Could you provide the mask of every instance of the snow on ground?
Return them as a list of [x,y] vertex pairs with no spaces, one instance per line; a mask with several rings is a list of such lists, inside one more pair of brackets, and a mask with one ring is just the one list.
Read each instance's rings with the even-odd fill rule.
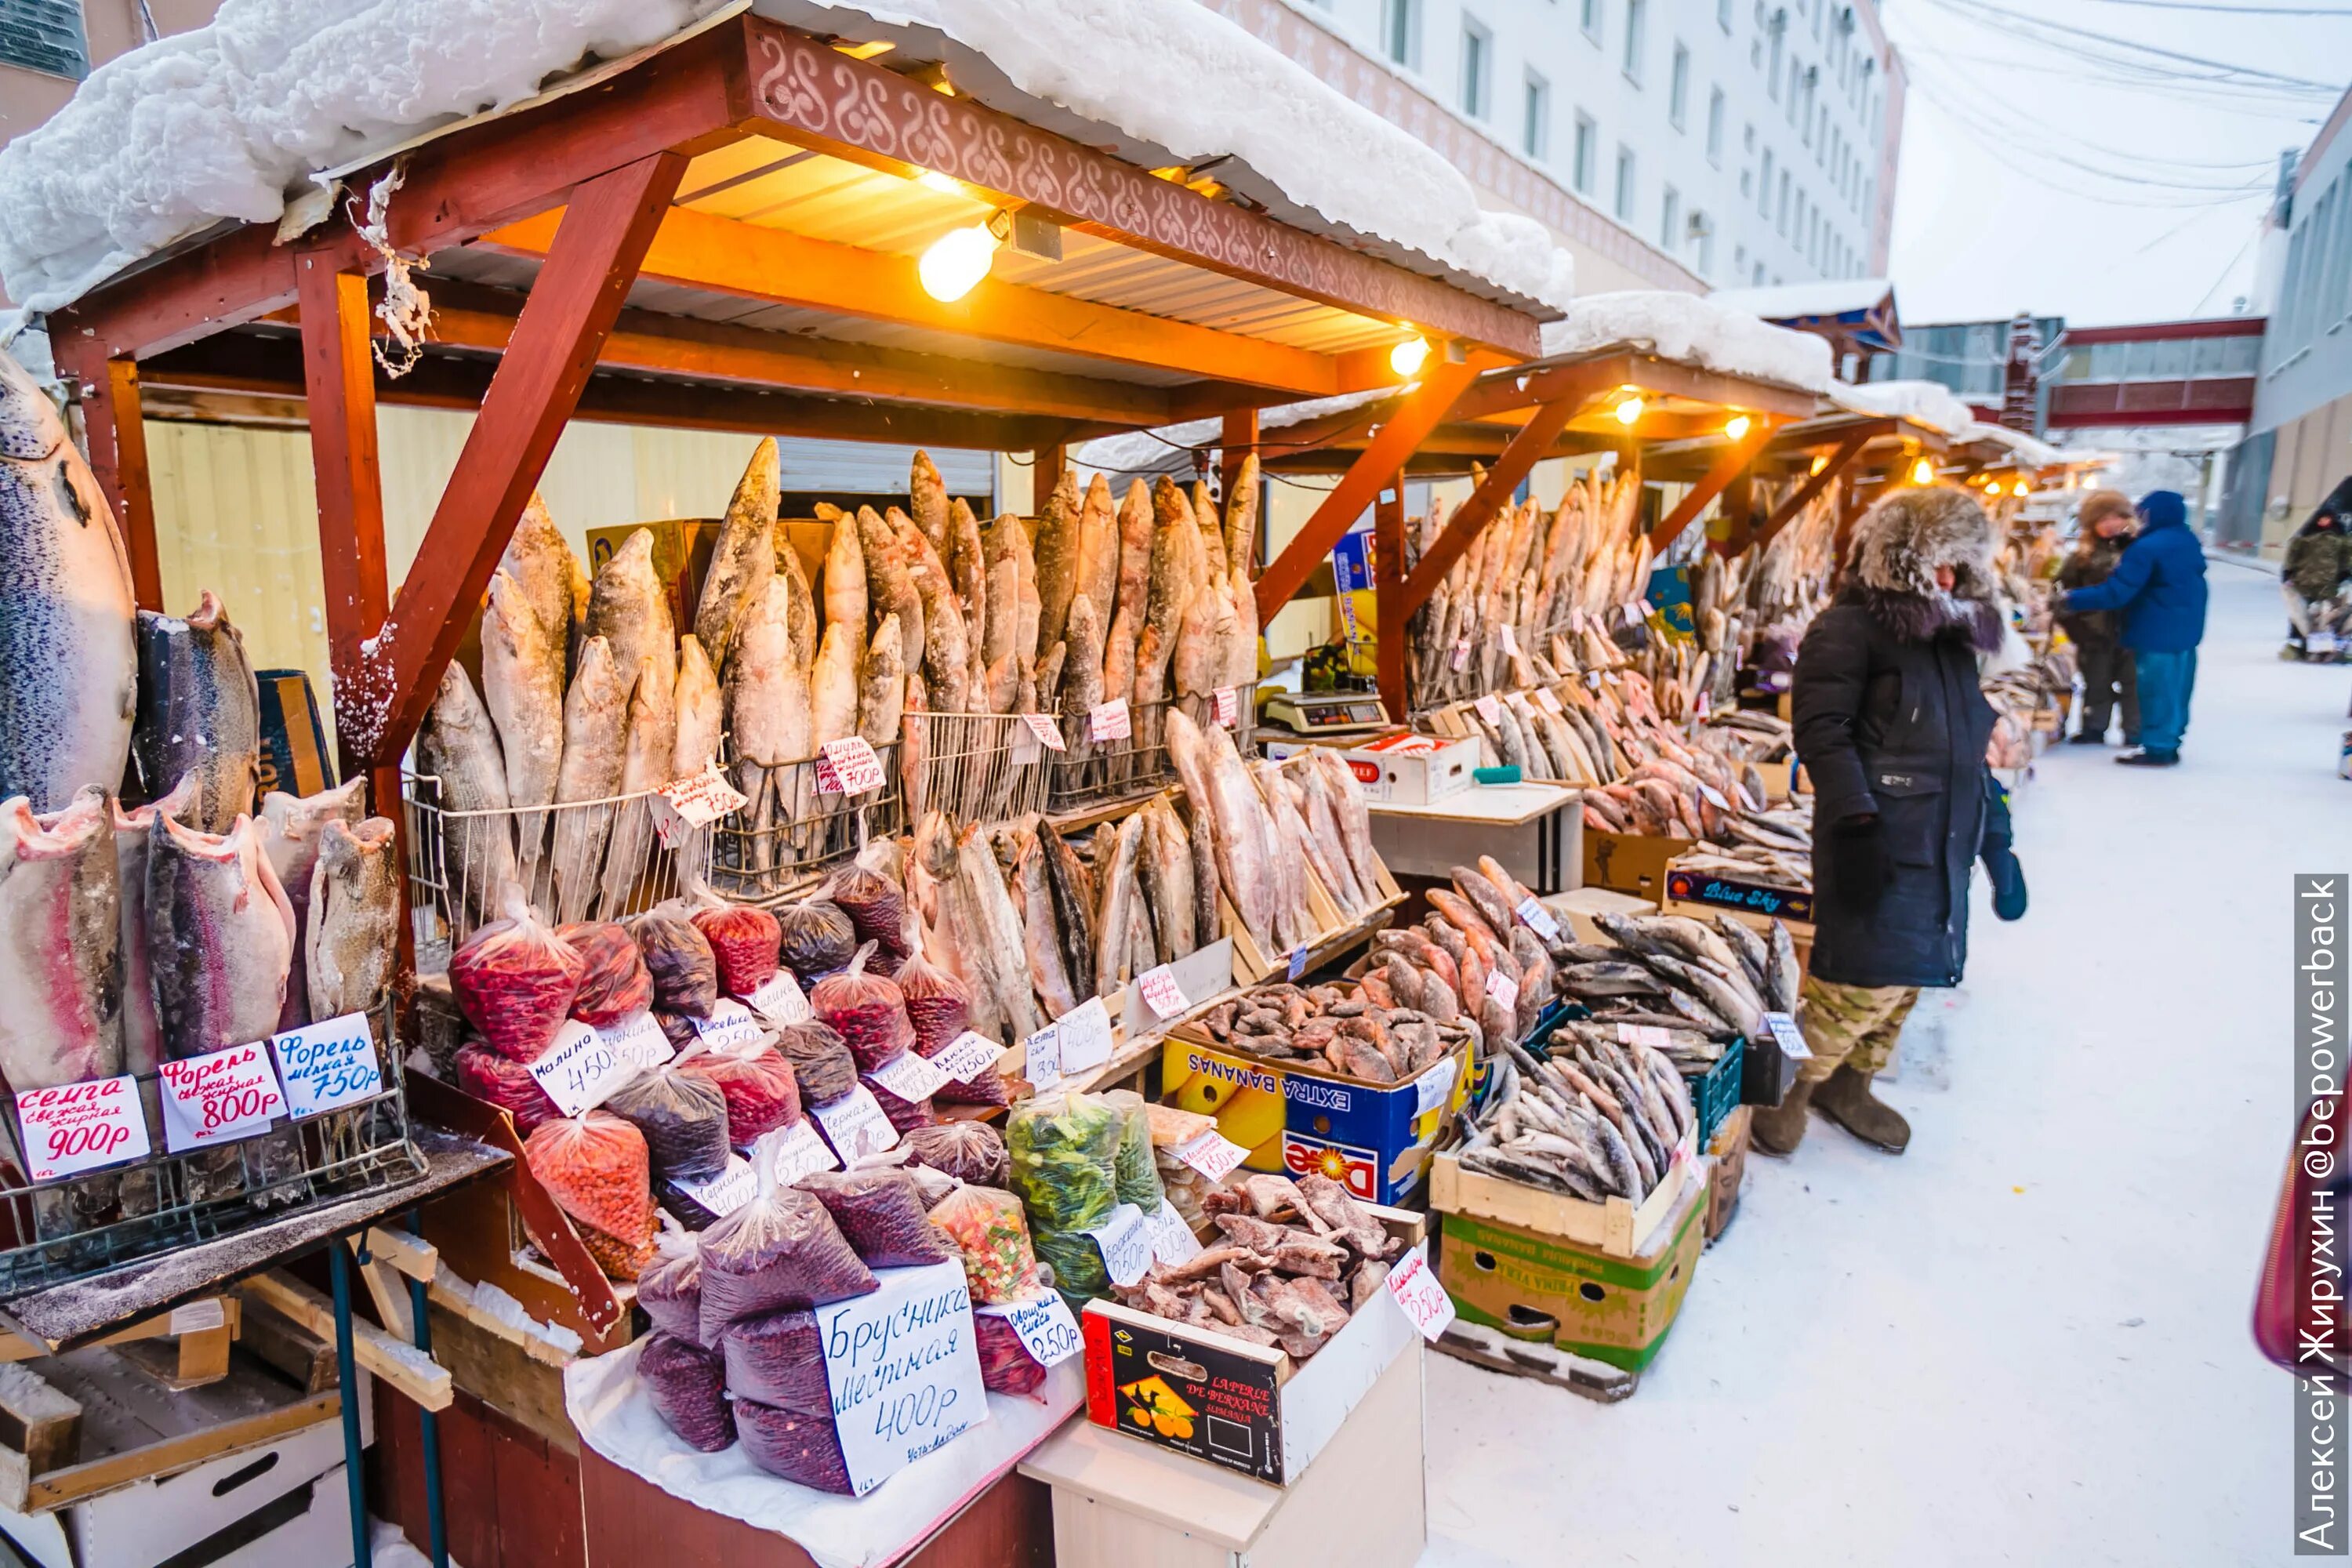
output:
[[1431,1568],[1600,1564],[2284,1563],[2290,1557],[2290,1382],[2256,1354],[2247,1322],[2268,1220],[2294,1130],[2289,978],[2291,873],[2352,870],[2352,786],[2333,776],[2352,670],[2279,663],[2283,617],[2274,577],[2217,562],[2213,610],[2182,768],[2155,773],[2113,767],[2110,749],[2054,747],[2018,800],[2018,846],[2033,897],[2024,922],[1999,925],[1979,888],[1967,985],[1923,1001],[1885,1095],[1914,1121],[1915,1144],[1900,1160],[1875,1154],[1820,1118],[1792,1160],[1752,1156],[1741,1212],[1700,1265],[1681,1321],[1636,1394],[1613,1407],[1432,1354],[1427,1370]]

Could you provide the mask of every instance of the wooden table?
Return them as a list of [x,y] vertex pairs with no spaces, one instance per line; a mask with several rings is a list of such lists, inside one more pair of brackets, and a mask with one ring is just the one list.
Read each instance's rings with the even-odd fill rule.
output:
[[1580,887],[1582,872],[1581,791],[1568,786],[1538,782],[1470,787],[1424,805],[1370,804],[1374,847],[1398,876],[1444,879],[1453,864],[1475,864],[1481,854],[1492,855],[1531,889],[1542,895]]

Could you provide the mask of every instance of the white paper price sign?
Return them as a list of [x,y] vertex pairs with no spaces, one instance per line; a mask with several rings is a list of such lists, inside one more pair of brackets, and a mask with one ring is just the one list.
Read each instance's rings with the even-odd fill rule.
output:
[[[881,788],[885,778],[883,766],[870,743],[863,736],[849,736],[827,742],[822,749],[824,760],[829,765],[834,781],[833,792],[856,795]],[[824,769],[820,769],[820,790],[824,790]]]
[[934,1063],[909,1050],[869,1072],[866,1077],[902,1100],[912,1102],[927,1100],[952,1079]]
[[815,1310],[836,1436],[853,1491],[861,1498],[908,1464],[989,1417],[967,1282],[960,1260],[879,1272],[877,1290]]
[[1552,714],[1558,715],[1565,713],[1563,704],[1554,690],[1549,687],[1537,687],[1533,694],[1533,700],[1538,705]]
[[1105,1225],[1087,1232],[1095,1241],[1103,1258],[1110,1283],[1120,1286],[1133,1285],[1148,1270],[1154,1258],[1152,1230],[1139,1206],[1125,1203],[1118,1205]]
[[1233,687],[1220,687],[1213,690],[1213,703],[1215,722],[1222,727],[1232,730],[1238,718],[1238,693]]
[[806,1022],[812,1016],[810,1006],[793,973],[781,968],[775,975],[757,988],[745,1000],[753,1011],[778,1026]]
[[1459,671],[1465,668],[1468,659],[1470,649],[1470,644],[1466,637],[1456,640],[1453,647],[1450,661],[1450,667],[1453,670]]
[[1198,1255],[1202,1249],[1198,1238],[1170,1201],[1163,1197],[1157,1212],[1145,1217],[1150,1234],[1152,1255],[1158,1262],[1171,1267],[1181,1264]]
[[1596,669],[1586,672],[1586,682],[1589,688],[1595,689],[1599,689],[1602,684],[1601,672]]
[[757,1192],[757,1173],[753,1165],[740,1155],[730,1155],[727,1167],[719,1176],[703,1183],[678,1182],[677,1185],[688,1198],[714,1215],[722,1218],[743,1206]]
[[674,847],[687,829],[704,827],[748,805],[748,798],[736,789],[713,761],[703,773],[663,785],[656,796],[652,816],[656,831],[665,846]]
[[1225,1138],[1214,1126],[1177,1145],[1171,1151],[1176,1158],[1212,1182],[1221,1181],[1248,1157],[1247,1149]]
[[1661,1026],[1620,1023],[1617,1026],[1619,1043],[1628,1046],[1642,1046],[1662,1050],[1668,1048],[1671,1044],[1671,1037],[1667,1029]]
[[1519,901],[1514,908],[1518,919],[1546,942],[1559,938],[1559,929],[1557,919],[1531,894]]
[[1129,739],[1132,731],[1131,720],[1128,700],[1124,699],[1116,699],[1092,708],[1088,715],[1089,735],[1091,740],[1097,742]]
[[772,1140],[774,1166],[778,1184],[789,1185],[803,1176],[818,1172],[839,1168],[841,1162],[809,1121],[804,1119],[762,1140],[763,1143]]
[[1440,1059],[1415,1079],[1415,1118],[1444,1106],[1449,1098],[1458,1072],[1457,1059],[1450,1056]]
[[1497,1000],[1507,1011],[1515,1009],[1519,992],[1518,984],[1498,969],[1487,971],[1486,984],[1486,994]]
[[1424,1250],[1417,1249],[1390,1273],[1386,1281],[1389,1291],[1423,1338],[1433,1342],[1440,1339],[1455,1316],[1453,1301],[1428,1266]]
[[948,1079],[959,1082],[970,1082],[994,1067],[1003,1054],[1003,1048],[994,1041],[968,1029],[929,1058],[929,1063]]
[[900,1138],[870,1091],[862,1083],[850,1093],[829,1104],[808,1107],[830,1144],[845,1165],[896,1146]]
[[749,1007],[732,997],[719,997],[708,1016],[688,1016],[699,1046],[719,1053],[737,1052],[761,1043],[765,1037],[765,1027]]
[[1110,1060],[1113,1048],[1113,1025],[1101,997],[1091,998],[1057,1021],[1060,1070],[1065,1076],[1087,1071]]
[[1629,626],[1643,625],[1646,619],[1646,606],[1642,601],[1629,601],[1623,606],[1624,623]]
[[1171,965],[1161,964],[1145,972],[1138,978],[1139,988],[1146,1003],[1162,1018],[1172,1018],[1183,1013],[1190,1005]]
[[627,1065],[635,1069],[656,1067],[670,1061],[676,1052],[659,1024],[649,1012],[640,1010],[623,1018],[617,1023],[596,1029],[597,1037]]
[[272,1119],[285,1111],[286,1101],[267,1051],[257,1042],[182,1060],[162,1063],[160,1085],[167,1152],[174,1153],[248,1136],[265,1129]]
[[1002,1318],[1014,1331],[1032,1358],[1048,1368],[1080,1352],[1083,1348],[1082,1335],[1076,1320],[1059,1292],[1050,1291],[1038,1300],[977,1307],[976,1314]]
[[271,1046],[292,1118],[296,1120],[372,1100],[384,1091],[368,1015],[353,1013],[273,1037]]
[[133,1076],[123,1076],[18,1092],[16,1099],[29,1181],[40,1183],[150,1154],[152,1147]]
[[1059,1084],[1064,1077],[1060,1050],[1059,1026],[1050,1024],[1024,1038],[1024,1077],[1034,1093],[1042,1094]]
[[1478,714],[1490,724],[1500,723],[1502,711],[1500,700],[1492,694],[1484,694],[1475,700],[1474,707]]
[[1787,1057],[1794,1060],[1810,1059],[1812,1054],[1793,1017],[1787,1013],[1767,1012],[1763,1016],[1769,1031]]
[[528,1067],[530,1073],[549,1097],[566,1116],[579,1116],[602,1102],[635,1075],[639,1067],[594,1029],[575,1020],[566,1021],[547,1050]]
[[1056,717],[1051,714],[1027,713],[1019,716],[1029,732],[1044,748],[1058,752],[1066,750],[1066,742]]

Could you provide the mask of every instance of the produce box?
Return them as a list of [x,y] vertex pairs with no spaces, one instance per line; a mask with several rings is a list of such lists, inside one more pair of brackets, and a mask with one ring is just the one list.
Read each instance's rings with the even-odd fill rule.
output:
[[1692,913],[1702,919],[1715,912],[1726,912],[1760,928],[1775,918],[1790,924],[1793,937],[1801,930],[1811,940],[1816,897],[1811,889],[1794,889],[1679,868],[1670,863],[1665,868],[1664,907],[1667,913]]
[[1381,1086],[1325,1070],[1265,1062],[1211,1041],[1192,1026],[1179,1026],[1164,1041],[1161,1060],[1162,1100],[1181,1109],[1216,1117],[1222,1135],[1249,1151],[1247,1168],[1300,1175],[1318,1171],[1340,1183],[1358,1201],[1389,1205],[1419,1188],[1433,1147],[1465,1101],[1470,1089],[1466,1041],[1404,1084]]
[[1701,1184],[1688,1182],[1647,1247],[1631,1258],[1618,1257],[1540,1230],[1453,1213],[1443,1221],[1439,1275],[1463,1319],[1520,1339],[1551,1343],[1559,1349],[1638,1373],[1655,1357],[1679,1311],[1703,1246],[1706,1192]]
[[[1391,1294],[1382,1289],[1306,1362],[1296,1362],[1282,1351],[1098,1300],[1088,1302],[1081,1318],[1089,1422],[1279,1487],[1296,1482],[1396,1357],[1419,1344],[1419,1332]],[[1421,1215],[1377,1206],[1372,1210],[1384,1227],[1412,1248],[1423,1243],[1426,1221]]]
[[[1403,805],[1428,805],[1469,787],[1479,764],[1480,748],[1476,739],[1449,739],[1397,730],[1348,748],[1335,748],[1355,773],[1368,798],[1374,803]],[[1306,748],[1307,742],[1267,739],[1263,745],[1265,755],[1280,761]]]
[[1800,763],[1785,762],[1752,763],[1763,780],[1768,805],[1786,802],[1798,793],[1811,793],[1811,784]]
[[1639,1206],[1614,1195],[1598,1204],[1463,1167],[1454,1150],[1439,1152],[1432,1163],[1430,1207],[1449,1216],[1461,1215],[1520,1226],[1619,1258],[1633,1258],[1652,1243],[1695,1178],[1696,1142],[1688,1140],[1678,1149],[1665,1176]]
[[1752,1110],[1745,1105],[1733,1109],[1709,1146],[1706,1238],[1710,1245],[1723,1234],[1733,1218],[1738,1204],[1751,1138]]
[[1742,1100],[1746,1043],[1736,1039],[1704,1074],[1685,1077],[1697,1116],[1696,1142],[1701,1149],[1710,1148],[1719,1128]]
[[1583,879],[1586,885],[1636,894],[1654,903],[1664,899],[1668,863],[1689,850],[1696,841],[1688,838],[1618,833],[1593,828],[1587,823],[1583,834]]

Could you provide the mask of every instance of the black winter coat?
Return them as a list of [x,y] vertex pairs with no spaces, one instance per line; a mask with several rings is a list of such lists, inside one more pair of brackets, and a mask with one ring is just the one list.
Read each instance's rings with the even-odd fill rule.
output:
[[[1943,621],[1944,612],[1918,596],[1848,586],[1810,628],[1801,645],[1793,684],[1794,744],[1816,792],[1814,868],[1817,928],[1810,971],[1822,980],[1855,985],[1948,987],[1958,984],[1965,965],[1969,878],[1988,831],[2009,832],[2007,811],[1985,762],[1995,715],[1980,691],[1974,644],[1999,643],[1998,614],[1990,604],[1963,604],[1968,622]],[[1827,859],[1833,827],[1841,819],[1871,812],[1880,818],[1891,878],[1876,910],[1859,909],[1840,898]]]

